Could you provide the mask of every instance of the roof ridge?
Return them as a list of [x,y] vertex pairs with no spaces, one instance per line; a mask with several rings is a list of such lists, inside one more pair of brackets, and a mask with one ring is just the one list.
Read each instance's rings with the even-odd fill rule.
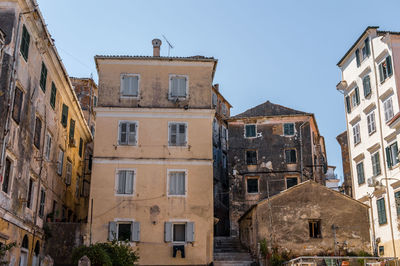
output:
[[301,111],[278,104],[272,103],[272,102],[268,100],[254,107],[248,109],[243,112],[236,115],[231,118],[235,118],[254,117],[267,116],[275,116],[296,115],[310,115],[313,113],[309,113]]

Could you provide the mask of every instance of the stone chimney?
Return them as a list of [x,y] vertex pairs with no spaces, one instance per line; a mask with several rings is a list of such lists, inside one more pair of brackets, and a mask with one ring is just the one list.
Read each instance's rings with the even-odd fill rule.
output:
[[152,40],[153,50],[153,56],[156,57],[160,57],[160,47],[162,43],[163,42],[159,39],[154,39]]

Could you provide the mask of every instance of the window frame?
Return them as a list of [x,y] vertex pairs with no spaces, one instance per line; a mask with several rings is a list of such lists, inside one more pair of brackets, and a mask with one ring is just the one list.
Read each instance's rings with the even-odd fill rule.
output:
[[[257,124],[253,123],[251,124],[244,124],[244,138],[250,139],[257,138]],[[247,136],[247,126],[254,126],[255,128],[255,135],[253,136]]]
[[[246,176],[246,194],[251,195],[258,195],[260,192],[260,177],[256,176]],[[257,180],[257,192],[249,192],[249,189],[248,180]]]
[[[382,84],[387,80],[393,76],[393,67],[392,56],[388,54],[388,55],[383,58],[378,65],[378,68],[380,80],[380,84]],[[384,62],[386,65],[385,69],[383,69],[384,65],[383,67]],[[390,66],[390,74],[389,72],[389,68],[387,67]],[[389,65],[388,64],[389,62]]]
[[[246,165],[257,165],[258,163],[258,151],[255,149],[249,149],[245,150],[245,157]],[[255,162],[249,163],[248,158],[249,158],[248,156],[248,152],[254,152],[255,154]]]
[[[172,241],[170,241],[174,244],[183,244],[187,243],[187,222],[182,221],[182,222],[177,221],[175,222],[170,222],[172,223],[171,230]],[[185,240],[183,241],[175,241],[174,238],[174,229],[175,225],[184,225]]]
[[48,131],[46,132],[45,143],[45,159],[48,161],[50,161],[51,154],[52,140],[53,138],[50,132]]
[[[136,195],[136,185],[137,173],[137,169],[135,168],[116,168],[115,175],[115,196],[122,197],[132,197]],[[132,193],[118,193],[119,181],[119,175],[121,171],[129,171],[133,172],[132,192]],[[126,186],[125,188],[125,192],[126,192]]]
[[[356,166],[357,181],[359,186],[364,184],[366,183],[365,180],[365,176],[364,165],[363,161],[361,161],[357,163]],[[362,174],[362,179],[360,175]]]
[[[46,196],[46,192],[43,186],[42,188],[41,186],[40,191],[40,196],[39,205],[38,216],[42,219],[43,219],[45,215]],[[42,201],[43,198],[43,203]]]
[[[308,220],[309,230],[309,238],[316,239],[322,238],[321,221],[320,219],[310,219]],[[317,224],[317,233],[314,233],[314,229],[312,226],[313,229],[312,231],[310,229],[313,224]],[[311,232],[313,231],[313,233]]]
[[46,91],[47,79],[47,75],[48,71],[46,66],[43,60],[42,62],[41,70],[40,72],[40,76],[39,85],[41,89],[45,94]]
[[[189,77],[188,75],[176,74],[170,74],[169,77],[169,85],[168,96],[168,100],[177,100],[175,99],[181,100],[185,100],[189,98]],[[186,80],[186,85],[185,96],[172,96],[172,79],[175,78],[185,78]]]
[[[56,167],[57,165],[56,173],[60,176],[64,175],[63,174],[63,170],[65,157],[65,151],[60,147],[59,146],[57,157],[57,163]],[[62,152],[62,157],[60,162],[60,155]]]
[[[133,99],[138,99],[140,96],[140,74],[134,73],[121,73],[120,76],[120,98]],[[123,92],[124,91],[123,84],[123,79],[125,76],[130,77],[137,77],[137,83],[138,81],[137,88],[137,95],[124,95]]]
[[[364,76],[363,75],[362,81],[363,87],[364,97],[367,97],[371,95],[372,93],[372,89],[371,82],[370,73],[369,73]],[[366,88],[366,84],[370,85],[369,86],[368,88],[368,92],[367,94]]]
[[[13,102],[13,106],[12,113],[11,116],[18,126],[21,120],[21,115],[23,103],[24,97],[24,92],[19,86],[15,86],[14,97]],[[17,91],[19,91],[20,95],[19,100],[18,98],[19,104],[17,112],[16,109]]]
[[358,121],[357,123],[356,123],[352,126],[353,136],[353,142],[354,146],[355,146],[360,143],[361,143],[361,139],[360,124]]
[[[118,123],[118,136],[117,143],[118,141],[118,146],[131,146],[129,147],[136,146],[137,148],[138,144],[139,134],[139,123],[138,121],[130,120],[119,120]],[[130,130],[128,134],[128,128],[129,128],[131,124],[135,124],[135,140],[134,144],[130,144],[129,139]],[[127,137],[127,141],[126,143],[122,143],[121,140],[121,132],[122,124],[125,123],[127,124],[127,130],[126,135],[127,133],[126,139]]]
[[28,62],[29,55],[30,41],[30,34],[26,27],[25,23],[22,28],[21,39],[21,41],[19,51],[25,62]]
[[376,123],[375,114],[375,110],[373,110],[369,112],[366,117],[367,119],[367,127],[369,135],[371,135],[375,133],[376,131]]
[[[12,192],[11,190],[13,182],[14,172],[14,168],[15,160],[10,157],[11,156],[6,155],[5,158],[5,162],[2,173],[1,188],[1,192],[8,196],[6,197],[11,197]],[[5,173],[7,168],[6,163],[7,165],[7,160],[10,162],[8,179],[7,186],[7,191],[4,191]]]
[[[385,199],[386,198],[382,197],[378,199],[377,198],[376,203],[377,209],[378,223],[380,226],[388,224],[387,223],[386,205]],[[383,213],[384,210],[384,216],[381,216]],[[380,203],[383,202],[383,204],[384,205],[380,204]],[[383,207],[383,210],[379,208],[382,208],[383,205]]]
[[[284,153],[285,163],[288,164],[295,164],[299,161],[296,160],[298,159],[297,156],[298,158],[297,153],[297,149],[295,148],[286,148],[288,149],[284,149]],[[291,151],[294,150],[295,152],[295,159],[294,163],[293,161],[288,161],[287,155],[287,151]]]
[[[379,176],[380,175],[382,171],[381,172],[380,158],[379,151],[377,151],[372,154],[371,155],[371,159],[372,171],[373,177]],[[376,157],[377,155],[377,160],[375,159]],[[375,172],[376,170],[376,174]]]
[[[291,123],[293,122],[289,123],[284,123],[283,126],[283,135],[286,136],[294,136],[296,132],[295,127],[295,123]],[[293,133],[291,134],[285,134],[287,133],[286,130],[286,126],[288,126],[291,125],[292,127]],[[289,133],[292,131],[287,132]],[[288,130],[290,130],[289,128]]]
[[[37,115],[35,117],[35,122],[33,138],[33,143],[35,147],[39,150],[40,150],[41,142],[42,138],[41,137],[43,127],[43,123],[41,118]],[[37,127],[39,121],[40,126],[39,130]]]
[[[385,121],[386,123],[390,121],[394,116],[393,103],[392,97],[391,96],[389,97],[383,101],[384,115]],[[390,108],[391,109],[387,110],[387,103],[390,102]],[[389,118],[389,116],[387,116],[387,114],[389,110],[391,114]]]
[[[284,177],[285,181],[285,188],[288,189],[299,184],[299,177],[297,176],[286,176]],[[296,185],[295,185],[288,187],[288,182],[287,184],[288,179],[296,179],[297,181]]]
[[[167,197],[182,197],[186,198],[188,194],[188,170],[186,169],[167,169]],[[184,194],[170,194],[170,173],[176,173],[174,172],[179,172],[184,173],[184,181],[185,183]]]
[[[176,121],[169,121],[168,124],[168,147],[187,147],[188,145],[188,126],[188,122]],[[183,124],[185,125],[185,141],[184,145],[171,145],[171,125],[173,125],[174,124],[178,124],[176,125]],[[178,131],[178,128],[177,129]]]

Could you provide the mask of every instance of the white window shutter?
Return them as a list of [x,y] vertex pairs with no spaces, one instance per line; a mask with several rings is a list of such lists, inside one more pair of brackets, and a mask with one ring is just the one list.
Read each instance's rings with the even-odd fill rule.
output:
[[133,190],[134,176],[134,172],[132,171],[127,171],[126,174],[126,179],[125,194],[133,194]]
[[109,222],[108,239],[110,241],[112,241],[116,239],[117,235],[117,223],[115,222]]
[[139,242],[140,240],[140,222],[132,222],[131,233],[132,234],[131,237],[131,241],[135,242]]
[[164,241],[167,242],[172,242],[173,238],[172,240],[172,223],[170,222],[165,222],[165,227],[164,234],[165,236]]
[[193,242],[195,241],[194,232],[194,222],[187,222],[186,225],[186,242]]

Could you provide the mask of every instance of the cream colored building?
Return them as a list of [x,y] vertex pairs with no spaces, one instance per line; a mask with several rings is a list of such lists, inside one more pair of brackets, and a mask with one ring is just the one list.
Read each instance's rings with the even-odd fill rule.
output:
[[354,198],[370,206],[371,250],[382,256],[391,256],[395,257],[400,255],[400,233],[399,229],[400,205],[400,167],[398,155],[399,128],[400,50],[400,33],[378,30],[378,27],[368,27],[361,35],[339,62],[338,66],[342,72],[341,80],[337,86],[338,90],[344,94],[345,104],[349,153],[353,183],[353,194]]
[[0,28],[5,32],[4,50],[0,80],[0,141],[1,147],[0,174],[0,243],[16,242],[16,246],[7,254],[11,265],[39,265],[39,261],[45,266],[44,240],[46,236],[45,222],[75,222],[85,220],[88,211],[80,204],[82,199],[80,193],[85,143],[91,141],[91,135],[65,69],[58,54],[36,2],[32,0],[12,0],[8,1],[0,1]]
[[[217,60],[200,56],[192,57],[160,57],[161,40],[153,41],[154,56],[95,56],[99,79],[99,101],[96,109],[96,136],[94,146],[94,157],[90,197],[93,201],[90,225],[90,241],[93,243],[116,239],[129,241],[133,247],[139,249],[140,265],[207,265],[213,260],[213,166],[212,125],[215,111],[212,105],[212,83],[216,67]],[[185,258],[180,250],[173,257],[174,249],[184,250]]]

